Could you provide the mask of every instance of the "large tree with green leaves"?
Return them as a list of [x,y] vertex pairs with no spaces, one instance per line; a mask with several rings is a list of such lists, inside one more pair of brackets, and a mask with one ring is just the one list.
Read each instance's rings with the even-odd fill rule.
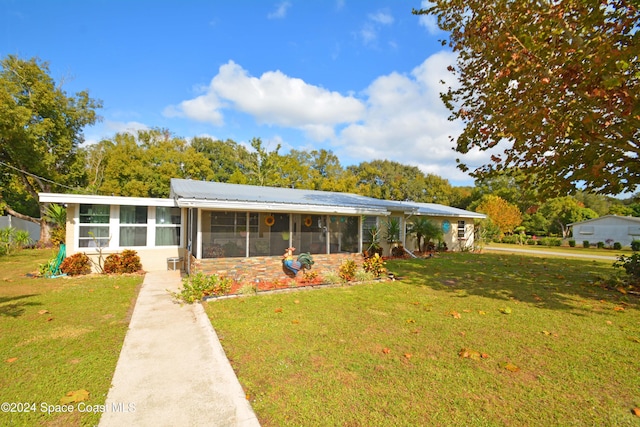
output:
[[69,96],[51,77],[48,64],[37,59],[26,60],[10,55],[0,61],[0,207],[13,216],[41,224],[41,243],[49,240],[50,227],[46,220],[47,204],[38,204],[38,192],[68,191],[85,185],[85,172],[84,161],[78,149],[83,140],[83,128],[98,121],[96,110],[101,108],[101,103],[91,98],[86,90]]
[[[213,176],[213,172],[210,167],[210,163],[206,156],[187,143],[183,138],[173,136],[169,131],[162,129],[140,130],[136,134],[128,133],[118,133],[110,140],[100,142],[101,148],[97,150],[97,157],[104,150],[104,162],[103,171],[97,175],[102,176],[98,191],[103,194],[111,194],[124,196],[145,197],[168,197],[170,193],[170,178],[179,178],[201,180],[210,180]],[[90,166],[98,162],[89,162]],[[96,152],[91,151],[92,156]]]
[[541,180],[545,190],[564,195],[574,186],[585,186],[587,190],[608,194],[634,191],[640,182],[640,92],[640,14],[637,0],[431,0],[431,5],[413,13],[434,15],[440,28],[450,34],[448,44],[457,55],[457,63],[450,66],[459,84],[442,94],[442,99],[452,113],[451,119],[463,121],[465,128],[456,141],[456,150],[464,154],[474,149],[495,150],[491,163],[476,169],[475,176],[481,176],[510,167],[522,168],[533,179]]

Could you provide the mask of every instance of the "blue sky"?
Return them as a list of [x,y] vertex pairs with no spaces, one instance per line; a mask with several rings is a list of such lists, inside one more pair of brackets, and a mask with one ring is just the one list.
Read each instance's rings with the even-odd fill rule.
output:
[[[448,137],[460,133],[461,123],[450,122],[437,93],[444,89],[440,81],[454,82],[445,68],[456,60],[452,53],[438,42],[447,35],[438,31],[430,20],[410,14],[412,9],[423,7],[422,0],[407,1],[389,0],[254,0],[167,1],[163,0],[0,0],[0,57],[12,54],[24,58],[37,57],[49,63],[52,76],[71,94],[86,89],[92,97],[103,100],[102,122],[84,130],[87,144],[111,137],[117,132],[156,127],[166,128],[179,137],[207,136],[244,143],[258,136],[270,150],[281,144],[281,151],[321,149],[333,150],[344,166],[377,159],[393,160],[448,179],[454,185],[472,185],[474,181],[455,167],[456,154]],[[484,153],[468,154],[464,160],[473,167],[488,160]]]

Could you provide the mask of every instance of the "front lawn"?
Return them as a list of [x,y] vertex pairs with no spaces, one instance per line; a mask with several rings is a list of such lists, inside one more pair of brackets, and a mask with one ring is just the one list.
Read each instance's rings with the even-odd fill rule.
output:
[[[119,355],[142,276],[113,276],[93,275],[81,277],[49,279],[29,277],[33,273],[37,273],[38,264],[44,263],[56,253],[50,250],[23,250],[13,255],[0,257],[0,401],[14,404],[0,411],[0,425],[30,426],[36,425],[72,426],[97,424],[101,415],[99,406],[104,404]],[[61,400],[67,393],[86,389],[89,398],[81,403],[73,401],[74,411],[62,412]]]
[[615,273],[611,263],[498,254],[445,253],[430,259],[391,261],[387,265],[402,280],[299,292],[220,300],[207,303],[205,307],[262,426],[309,425],[435,425],[444,426],[477,425],[638,425],[640,420],[632,411],[640,405],[640,312],[637,297],[599,287],[598,277]]

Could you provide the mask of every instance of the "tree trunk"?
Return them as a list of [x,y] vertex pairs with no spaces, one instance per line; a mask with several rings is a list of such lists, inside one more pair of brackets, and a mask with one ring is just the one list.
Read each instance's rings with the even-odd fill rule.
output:
[[43,212],[46,208],[46,204],[40,204],[41,218],[36,218],[26,215],[20,213],[14,210],[9,206],[5,204],[5,211],[9,214],[15,217],[23,220],[32,222],[40,225],[40,236],[39,241],[41,245],[48,244],[50,240],[51,228],[48,222],[44,218]]

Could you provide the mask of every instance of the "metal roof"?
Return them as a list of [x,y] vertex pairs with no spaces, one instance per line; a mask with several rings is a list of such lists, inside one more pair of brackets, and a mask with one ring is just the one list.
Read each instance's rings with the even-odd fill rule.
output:
[[205,207],[230,210],[237,209],[261,211],[278,211],[355,214],[388,215],[392,212],[402,212],[406,214],[476,218],[485,218],[485,215],[437,204],[389,201],[348,193],[271,187],[198,181],[173,178],[171,182],[171,196],[179,207]]
[[400,202],[417,208],[417,212],[416,210],[413,215],[436,216],[459,217],[482,219],[486,218],[485,214],[465,210],[453,207],[431,203],[407,202]]
[[209,207],[234,209],[241,208],[252,210],[307,212],[312,211],[320,213],[381,214],[387,214],[391,211],[413,210],[397,202],[376,199],[355,194],[313,190],[283,188],[199,181],[180,179],[171,179],[171,192],[170,197],[176,200],[177,206]]

